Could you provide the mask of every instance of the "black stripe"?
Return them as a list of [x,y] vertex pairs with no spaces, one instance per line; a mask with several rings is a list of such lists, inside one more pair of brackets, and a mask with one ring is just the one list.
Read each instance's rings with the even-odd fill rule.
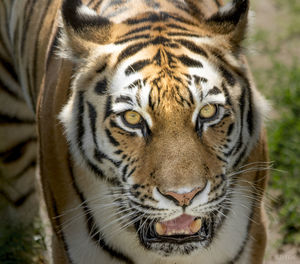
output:
[[104,72],[107,66],[107,63],[104,63],[97,71],[96,69],[96,73],[100,74]]
[[166,21],[170,19],[190,25],[194,25],[196,24],[191,21],[181,17],[169,14],[165,12],[162,12],[158,13],[150,13],[148,16],[140,18],[141,19],[133,19],[131,18],[127,20],[126,20],[125,24],[126,23],[129,25],[135,25],[146,22],[150,22],[152,23],[162,21]]
[[134,167],[128,174],[129,175],[126,175],[127,180],[136,170],[136,167]]
[[3,114],[0,113],[0,125],[7,124],[33,124],[31,125],[35,124],[35,120],[33,119],[19,119],[19,118],[14,116],[10,116]]
[[[89,8],[90,6],[90,5],[96,0],[88,0],[90,1],[86,4]],[[100,2],[102,2],[101,0]]]
[[202,68],[203,66],[201,62],[193,59],[185,55],[180,55],[182,56],[177,57],[183,65],[184,65],[188,67],[197,67]]
[[[190,108],[191,104],[191,103],[183,97],[180,93],[181,87],[180,87],[177,85],[175,85],[176,93],[177,91],[177,97],[176,95],[175,99],[181,106],[185,106],[184,105],[185,102]],[[179,99],[181,100],[178,100]]]
[[208,95],[216,95],[222,93],[220,89],[218,87],[214,86],[213,89],[209,90]]
[[224,159],[218,155],[216,155],[217,159],[218,159],[223,162],[227,164],[228,162]]
[[126,103],[132,105],[133,105],[133,103],[132,99],[128,96],[119,96],[121,97],[117,97],[115,101],[115,103]]
[[31,137],[12,147],[7,150],[1,152],[0,154],[0,158],[1,158],[3,163],[9,163],[14,162],[21,158],[26,150],[27,146],[31,143],[36,142],[36,138],[35,137]]
[[105,111],[104,120],[106,120],[112,113],[113,115],[112,106],[112,97],[110,96],[108,96],[106,102],[105,107]]
[[209,81],[205,78],[200,76],[194,75],[193,74],[195,84],[198,85],[200,85],[200,82],[206,83]]
[[128,164],[124,166],[122,170],[122,176],[123,182],[126,182],[126,176],[129,164],[128,166]]
[[[1,79],[0,80],[0,90],[8,94],[13,98],[19,101],[24,101],[24,99],[18,94],[14,91],[11,90],[8,86],[3,83]],[[20,89],[21,91],[21,88]]]
[[118,64],[124,59],[131,56],[135,54],[144,48],[148,46],[149,46],[150,43],[149,42],[145,43],[141,42],[136,44],[131,45],[121,52],[121,54],[119,55],[117,60]]
[[162,57],[162,53],[161,49],[158,49],[157,53],[154,56],[152,60],[152,62],[158,64],[156,65],[161,66]]
[[184,27],[177,24],[171,23],[165,25],[168,27],[171,28],[179,29],[184,31],[188,31],[188,29]]
[[95,89],[95,91],[98,95],[102,95],[106,94],[107,90],[107,84],[108,86],[107,79],[105,78],[102,80],[98,81],[96,85],[94,91]]
[[131,203],[137,206],[138,207],[145,209],[154,209],[156,211],[164,211],[167,209],[159,208],[154,208],[145,204],[141,204],[134,201],[135,200],[130,200],[130,204]]
[[244,149],[240,154],[236,160],[233,166],[235,168],[238,164],[239,166],[239,164],[242,160],[243,159],[248,148],[247,144],[244,148]]
[[178,48],[178,45],[173,43],[172,42],[170,39],[160,36],[157,36],[157,37],[150,41],[149,44],[156,45],[162,45],[167,46],[171,48]]
[[9,62],[2,57],[0,59],[1,64],[3,65],[6,70],[6,75],[12,76],[11,77],[17,84],[19,81],[19,79],[17,74],[15,68],[12,63]]
[[199,38],[203,37],[198,35],[198,34],[189,33],[177,32],[170,32],[166,34],[169,36],[174,36],[179,37],[177,36],[188,37],[194,37]]
[[230,97],[229,92],[225,84],[224,85],[224,81],[222,84],[222,88],[225,95],[226,100],[226,104],[232,106],[232,103]]
[[149,39],[150,37],[150,35],[148,34],[140,34],[142,35],[137,35],[123,39],[119,40],[113,43],[117,45],[118,44],[124,44],[124,43],[136,40],[142,39],[144,38]]
[[230,136],[232,132],[234,127],[234,123],[231,123],[228,128],[227,133],[227,137],[229,137]]
[[208,57],[208,55],[206,51],[202,48],[198,46],[194,43],[190,41],[181,39],[176,39],[178,40],[174,40],[179,43],[191,51],[200,55],[205,56],[203,57]]
[[35,158],[25,166],[22,170],[12,177],[13,180],[16,180],[20,178],[28,171],[32,168],[35,168],[36,164],[36,160]]
[[70,255],[69,250],[65,237],[64,232],[62,228],[62,224],[60,220],[60,213],[58,210],[56,201],[49,187],[48,190],[50,201],[51,209],[52,207],[54,217],[52,218],[55,222],[55,224],[54,228],[56,236],[58,236],[62,241],[63,246],[66,253],[66,254],[69,264],[73,264],[74,263],[71,258]]
[[166,29],[164,26],[156,26],[150,29],[153,31],[157,31],[160,32],[160,33]]
[[27,201],[29,197],[35,193],[35,189],[33,187],[29,189],[25,194],[20,196],[20,197],[15,200],[12,199],[7,193],[2,190],[0,190],[0,195],[1,195],[8,201],[10,205],[15,206],[13,207],[17,208],[23,205]]
[[[118,179],[111,179],[106,177],[101,169],[94,164],[93,163],[93,162],[86,157],[85,152],[83,148],[83,144],[82,139],[84,135],[85,132],[83,124],[84,112],[84,101],[83,96],[84,92],[80,91],[78,94],[78,100],[77,127],[77,138],[76,136],[78,146],[81,153],[87,165],[93,173],[102,179],[104,179],[113,185],[116,185],[118,181],[116,180]],[[93,139],[95,144],[96,140],[96,136],[97,135],[93,134]],[[96,149],[95,154],[97,157],[94,158],[100,157],[97,155],[99,154]],[[91,124],[91,129],[95,131],[95,128],[93,128],[94,124]],[[92,117],[92,118],[97,119],[94,117]],[[92,115],[93,116],[93,112]]]
[[133,74],[131,73],[136,73],[138,71],[142,70],[143,68],[151,63],[149,59],[145,60],[141,60],[132,64],[126,68],[128,69],[125,70],[125,74],[128,75]]
[[114,164],[117,168],[121,166],[122,161],[116,161],[110,158],[104,153],[102,151],[101,152],[97,146],[94,151],[94,157],[97,161],[102,162],[102,159],[105,159],[109,161]]
[[[58,47],[59,43],[59,38],[61,35],[61,31],[63,30],[59,27],[58,27],[55,33],[49,49],[48,55],[46,63],[46,69],[50,68],[49,67],[49,64]],[[54,21],[53,22],[54,24]]]
[[127,88],[130,89],[132,89],[136,87],[139,89],[143,88],[142,87],[141,79],[140,81],[139,79],[135,81],[129,85],[128,86]]
[[138,33],[151,29],[151,26],[142,26],[144,27],[139,27],[128,32],[124,35],[122,36],[127,36],[131,34]]
[[[90,123],[90,128],[91,126],[93,140],[95,147],[94,157],[100,162],[102,162],[102,159],[104,159],[108,160],[113,163],[116,167],[119,167],[121,163],[119,160],[119,162],[115,161],[110,158],[104,153],[101,151],[100,150],[97,141],[96,131],[96,127],[97,113],[94,107],[91,103],[87,102],[88,106],[89,115]],[[103,173],[102,174],[103,176]]]
[[72,166],[69,158],[69,169],[72,180],[73,187],[76,192],[76,193],[80,199],[80,203],[83,210],[84,210],[86,221],[86,225],[88,233],[91,239],[98,245],[113,258],[115,258],[128,264],[133,264],[134,262],[128,257],[117,251],[108,245],[107,245],[99,228],[95,221],[94,217],[90,208],[88,207],[87,200],[84,195],[80,190],[78,186],[72,170]]
[[98,0],[97,3],[93,8],[95,10],[97,10],[101,4],[102,4],[103,0]]
[[169,17],[165,12],[162,12],[158,13],[151,13],[147,16],[143,17],[139,19],[133,18],[129,18],[125,23],[129,25],[136,25],[141,23],[148,22],[154,23],[155,22],[164,21],[168,19]]
[[83,152],[82,143],[82,137],[83,137],[85,132],[83,124],[84,106],[84,101],[83,97],[84,93],[83,91],[79,91],[78,94],[78,105],[77,110],[78,108],[77,121],[77,142],[80,150]]
[[198,117],[196,121],[196,126],[195,126],[197,134],[199,137],[200,138],[202,137],[203,129],[203,124]]
[[18,207],[22,206],[28,199],[29,197],[35,193],[35,188],[33,187],[28,190],[30,191],[28,191],[23,195],[17,199],[14,203],[15,206]]
[[93,139],[95,147],[96,145],[97,147],[96,132],[96,125],[97,117],[97,113],[94,107],[91,103],[87,102],[88,108],[89,113],[90,125],[92,132]]
[[119,146],[120,144],[112,135],[110,131],[107,129],[105,129],[105,132],[111,144],[115,146]]
[[222,75],[226,80],[227,82],[230,86],[234,86],[236,82],[236,80],[232,74],[224,67],[223,66],[219,66],[219,69]]
[[253,114],[252,99],[252,95],[250,87],[248,85],[248,94],[249,92],[248,99],[248,105],[249,109],[248,107],[247,119],[248,129],[250,136],[252,136],[254,131],[254,121]]
[[234,155],[239,152],[240,148],[242,147],[243,139],[244,120],[244,112],[246,101],[246,89],[242,87],[242,93],[239,99],[240,107],[240,116],[241,114],[240,120],[241,124],[240,125],[240,131],[239,138],[237,144],[235,148]]
[[191,103],[194,104],[194,98],[192,93],[190,89],[187,89],[189,94],[189,98]]

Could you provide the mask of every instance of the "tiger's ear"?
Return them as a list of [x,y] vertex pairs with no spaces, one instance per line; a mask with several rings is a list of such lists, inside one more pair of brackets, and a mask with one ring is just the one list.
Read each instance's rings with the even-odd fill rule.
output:
[[233,52],[237,52],[239,49],[242,41],[245,37],[247,29],[248,19],[249,4],[249,0],[233,0],[233,2],[221,7],[217,13],[213,14],[210,18],[206,19],[206,24],[209,30],[213,32],[218,34],[228,42],[229,42],[229,47]]
[[93,10],[83,4],[81,0],[64,0],[62,6],[61,10],[63,22],[63,33],[61,37],[61,50],[62,56],[75,59],[87,57],[91,50],[93,50],[96,46],[105,44],[109,43],[111,34],[111,30],[113,23],[106,18],[99,15]]

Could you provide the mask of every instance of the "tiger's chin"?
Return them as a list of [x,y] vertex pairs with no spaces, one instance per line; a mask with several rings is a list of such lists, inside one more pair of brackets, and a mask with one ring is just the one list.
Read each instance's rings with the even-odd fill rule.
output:
[[154,251],[159,254],[164,256],[187,255],[208,247],[212,241],[214,237],[216,226],[215,216],[211,215],[206,217],[194,217],[183,214],[182,215],[169,221],[161,222],[155,222],[148,220],[142,220],[135,224],[141,242],[144,247],[149,250]]

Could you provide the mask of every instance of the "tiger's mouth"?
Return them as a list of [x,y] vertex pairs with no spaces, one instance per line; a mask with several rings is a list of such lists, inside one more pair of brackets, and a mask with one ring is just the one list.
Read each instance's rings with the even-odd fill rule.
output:
[[153,243],[161,243],[182,244],[194,242],[207,242],[204,244],[208,244],[212,238],[213,234],[213,220],[211,217],[205,218],[194,217],[186,214],[182,214],[182,215],[178,217],[168,221],[156,222],[154,223],[146,221],[141,221],[137,223],[136,227],[138,231],[141,242],[149,249]]

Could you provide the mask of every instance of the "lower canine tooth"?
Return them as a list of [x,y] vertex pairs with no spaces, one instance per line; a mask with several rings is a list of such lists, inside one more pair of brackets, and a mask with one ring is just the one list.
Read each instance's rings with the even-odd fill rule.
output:
[[155,225],[155,229],[157,233],[157,234],[162,235],[164,235],[166,231],[166,226],[160,223],[156,223]]
[[190,224],[190,228],[191,232],[195,233],[199,231],[202,225],[202,223],[201,219],[198,219],[194,221]]

